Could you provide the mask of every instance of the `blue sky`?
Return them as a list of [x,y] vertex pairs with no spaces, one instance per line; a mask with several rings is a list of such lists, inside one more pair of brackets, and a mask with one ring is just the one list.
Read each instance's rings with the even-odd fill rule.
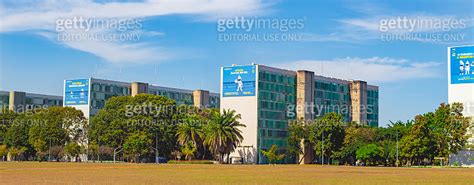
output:
[[[446,54],[448,46],[474,44],[473,31],[473,0],[435,1],[287,1],[263,1],[253,0],[231,1],[204,1],[200,0],[156,1],[9,1],[0,2],[0,89],[61,95],[63,79],[93,77],[124,81],[142,81],[165,86],[192,89],[200,88],[219,92],[219,67],[234,64],[248,64],[252,62],[283,68],[312,70],[317,74],[346,79],[361,79],[380,87],[380,125],[386,125],[391,120],[403,120],[412,119],[414,115],[434,110],[439,103],[447,101],[447,87]],[[56,28],[58,19],[68,19],[78,17],[114,20],[121,19],[138,20],[142,27],[124,32],[140,36],[140,40],[100,41],[81,40],[63,41],[57,39],[59,32]],[[230,20],[237,17],[256,20],[267,19],[273,20],[302,19],[304,27],[287,31],[268,29],[217,31],[218,20]],[[444,31],[431,25],[418,28],[413,31],[394,29],[387,32],[380,32],[381,20],[407,17],[412,20],[464,20],[464,27]],[[262,37],[270,34],[283,35],[299,35],[301,39],[294,41],[245,41],[239,40],[225,41],[219,40],[219,34],[249,34]],[[401,35],[406,34],[423,36],[437,34],[448,37],[440,40],[403,40],[385,41],[380,38],[381,34]],[[91,33],[102,34],[125,33],[113,29],[94,29]]]

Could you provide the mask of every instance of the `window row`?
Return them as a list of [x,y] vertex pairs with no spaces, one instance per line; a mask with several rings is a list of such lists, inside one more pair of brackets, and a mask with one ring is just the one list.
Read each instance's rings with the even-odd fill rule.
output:
[[259,90],[264,90],[269,91],[280,92],[290,94],[295,94],[296,90],[294,85],[290,86],[287,85],[277,84],[265,82],[259,82]]
[[261,71],[259,74],[259,81],[266,81],[271,82],[282,83],[291,85],[295,85],[296,83],[296,78],[293,76],[289,76],[281,74],[277,74],[264,71]]

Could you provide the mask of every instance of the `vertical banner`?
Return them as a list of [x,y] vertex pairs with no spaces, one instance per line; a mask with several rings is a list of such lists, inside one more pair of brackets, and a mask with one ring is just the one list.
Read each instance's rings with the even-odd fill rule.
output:
[[256,66],[252,65],[253,66],[242,66],[224,67],[222,72],[223,78],[222,83],[222,97],[249,96],[255,96],[256,86]]
[[449,57],[450,69],[451,84],[473,83],[474,81],[474,46],[462,46],[458,47],[452,47],[449,49],[450,53]]
[[89,89],[89,79],[76,79],[74,80],[67,80],[65,81],[65,85],[64,104],[67,105],[87,105],[89,101],[88,93]]

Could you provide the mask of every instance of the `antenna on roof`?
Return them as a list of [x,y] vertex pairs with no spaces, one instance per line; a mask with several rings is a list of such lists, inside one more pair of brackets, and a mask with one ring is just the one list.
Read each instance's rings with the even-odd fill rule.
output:
[[98,77],[98,64],[96,64],[95,67],[95,69],[93,73],[93,77],[95,74],[95,77]]
[[156,64],[154,67],[154,83],[157,84],[158,84],[157,71]]
[[324,60],[321,64],[321,76],[324,76]]
[[121,77],[123,76],[122,73],[122,67],[120,67],[119,70],[119,79],[123,80],[122,79]]

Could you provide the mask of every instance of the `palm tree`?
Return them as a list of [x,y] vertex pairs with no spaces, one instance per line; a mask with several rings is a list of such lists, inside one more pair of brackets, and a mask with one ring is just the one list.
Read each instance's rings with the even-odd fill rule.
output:
[[192,114],[192,115],[186,117],[180,125],[179,123],[176,134],[178,142],[183,146],[188,143],[190,142],[195,146],[193,147],[197,148],[197,143],[200,141],[203,134],[202,126],[200,117],[196,115]]
[[218,155],[218,160],[222,163],[225,155],[229,156],[231,152],[233,152],[243,139],[242,132],[238,127],[245,127],[245,125],[238,122],[238,120],[241,119],[241,115],[236,113],[234,110],[224,110],[222,114],[216,111],[212,113],[211,118],[211,122],[205,126],[205,133],[206,137],[204,142],[217,157]]

